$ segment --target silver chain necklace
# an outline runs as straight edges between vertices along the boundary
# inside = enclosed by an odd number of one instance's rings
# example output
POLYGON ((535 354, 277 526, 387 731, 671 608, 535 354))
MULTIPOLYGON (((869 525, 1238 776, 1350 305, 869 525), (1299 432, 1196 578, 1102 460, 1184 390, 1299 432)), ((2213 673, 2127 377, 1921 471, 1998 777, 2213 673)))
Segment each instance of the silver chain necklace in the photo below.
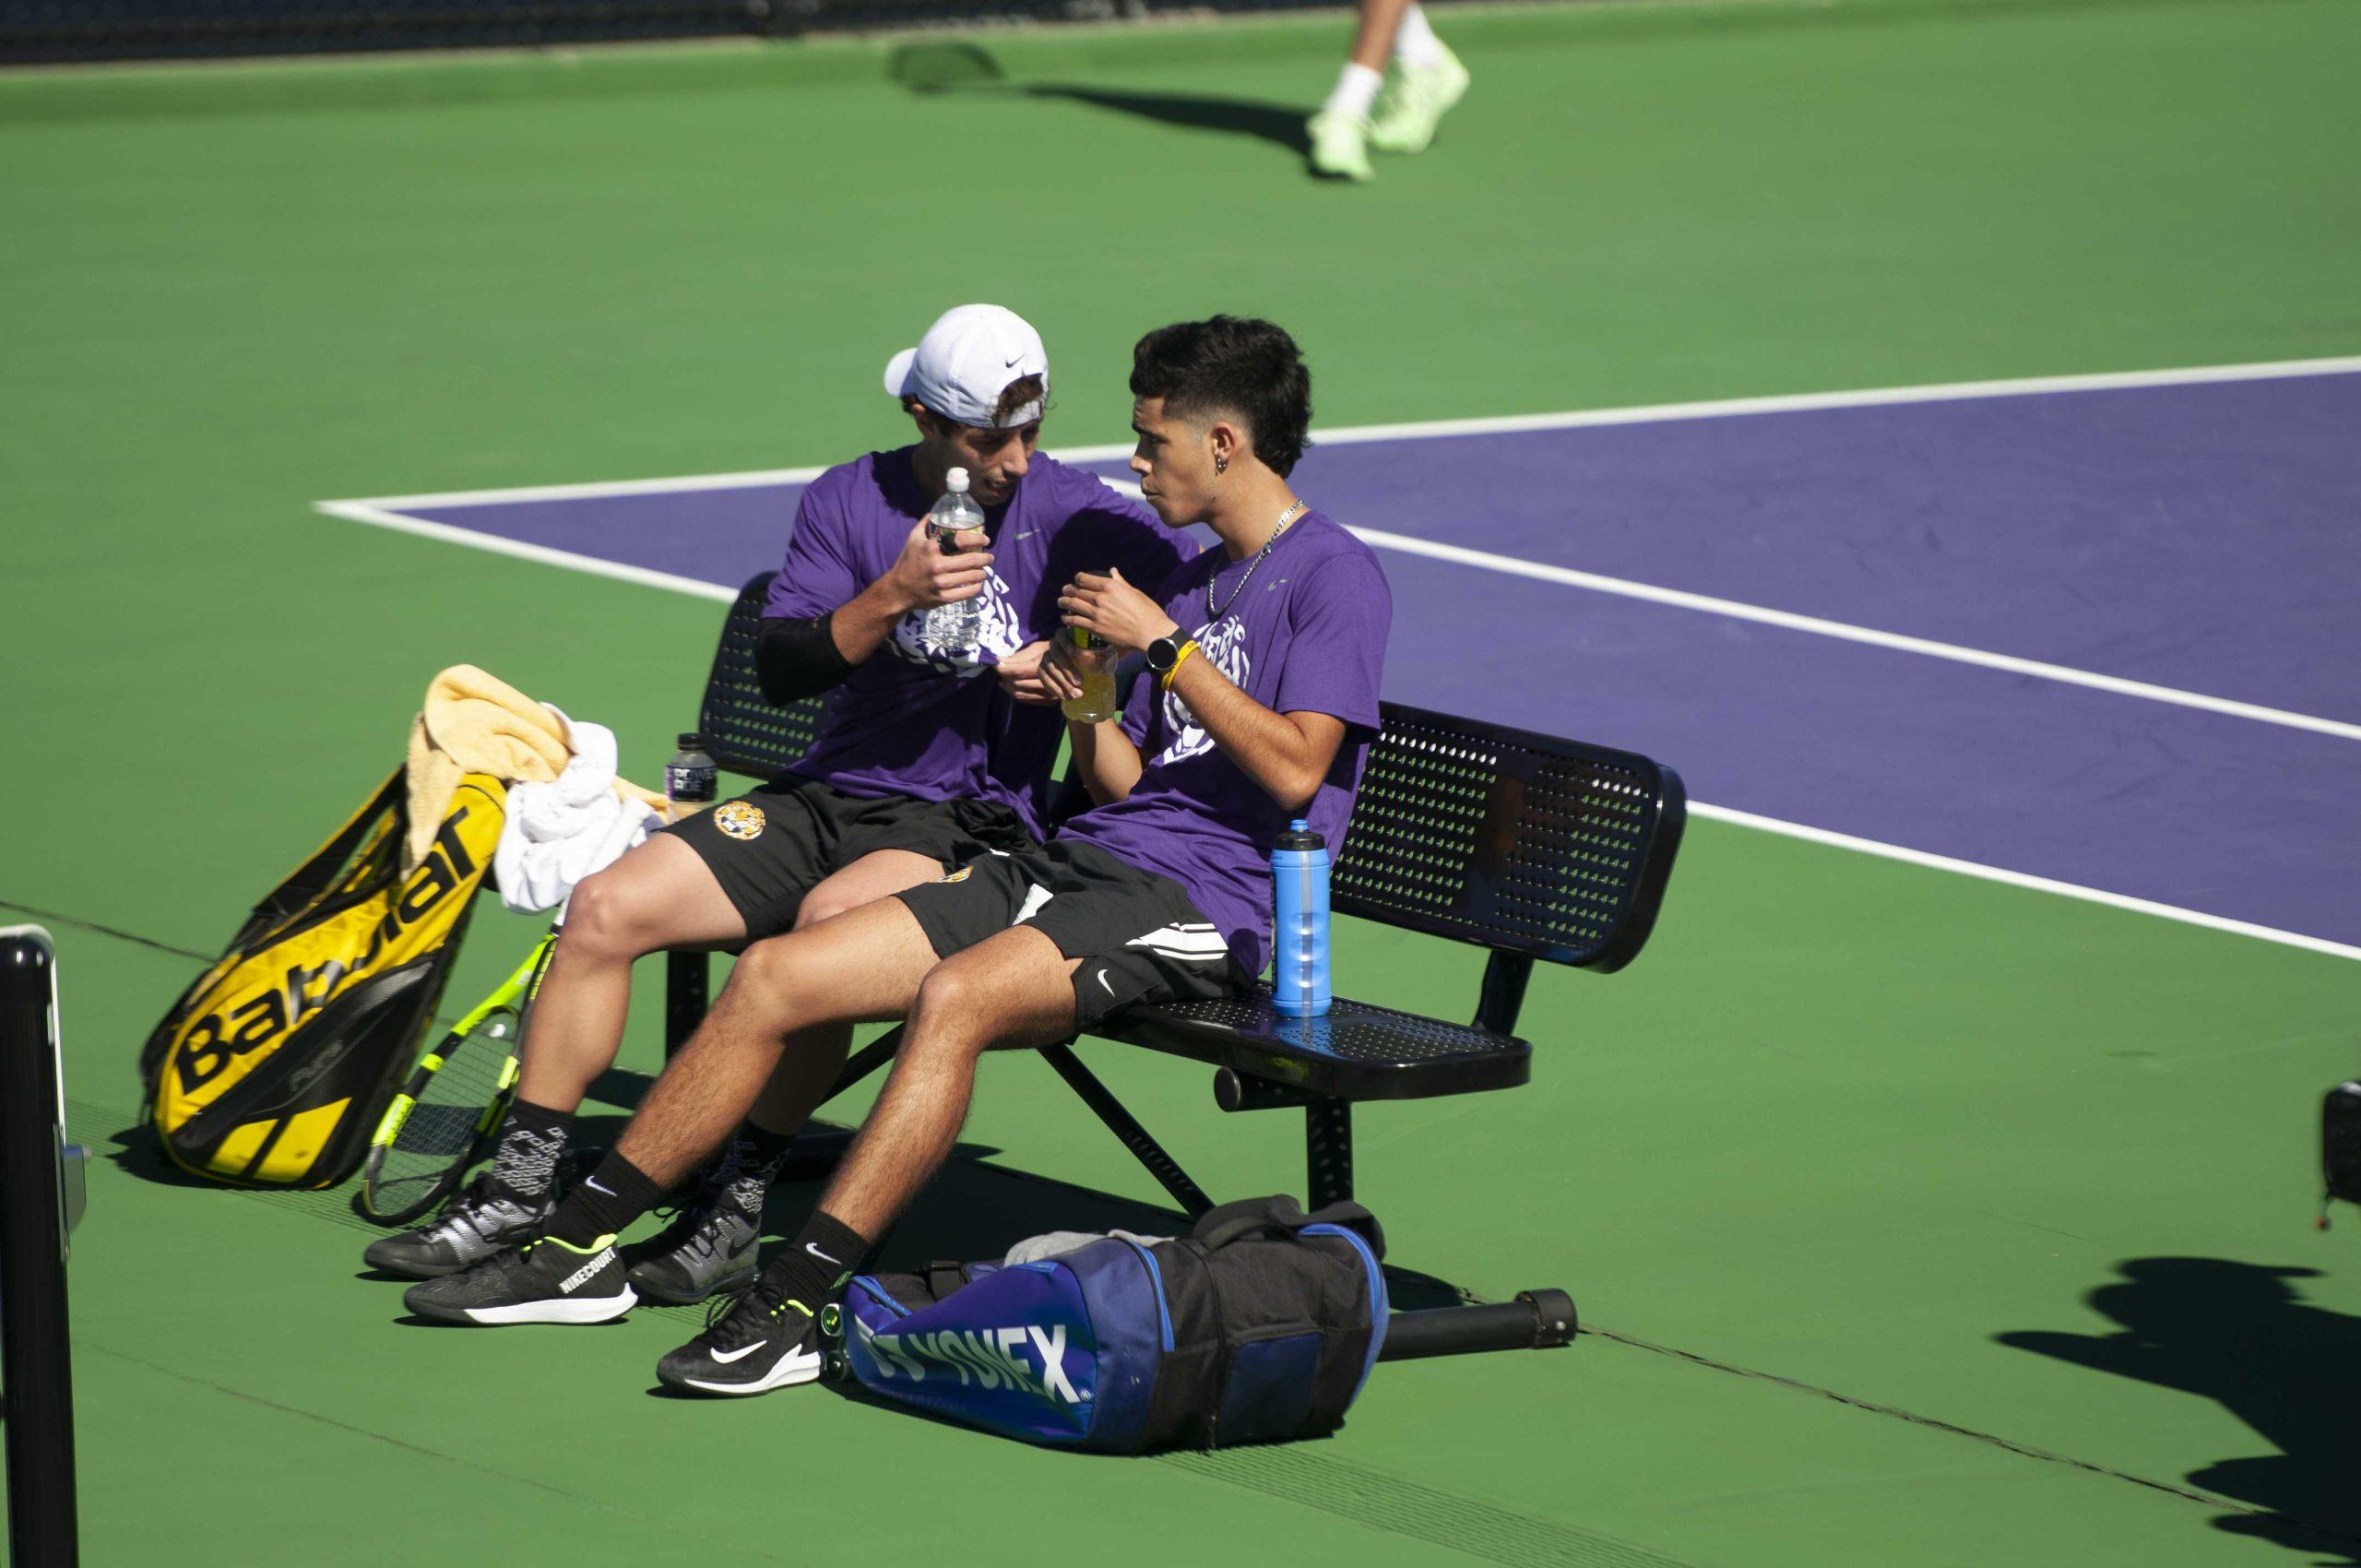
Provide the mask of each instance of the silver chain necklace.
POLYGON ((1264 558, 1267 555, 1287 526, 1308 509, 1308 504, 1299 499, 1280 516, 1270 536, 1252 559, 1237 587, 1217 611, 1214 604, 1215 581, 1219 570, 1207 581, 1205 591, 1209 625, 1221 620, 1235 604, 1242 594, 1264 558))

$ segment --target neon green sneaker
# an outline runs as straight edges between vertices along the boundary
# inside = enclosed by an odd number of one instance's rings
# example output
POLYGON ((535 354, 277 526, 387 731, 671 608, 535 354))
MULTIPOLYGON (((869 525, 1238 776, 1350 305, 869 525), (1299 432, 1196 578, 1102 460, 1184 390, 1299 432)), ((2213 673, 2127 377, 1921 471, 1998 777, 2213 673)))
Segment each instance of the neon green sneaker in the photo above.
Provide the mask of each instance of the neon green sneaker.
POLYGON ((1323 110, 1311 116, 1307 125, 1310 137, 1309 166, 1315 175, 1360 183, 1373 179, 1373 172, 1367 153, 1370 122, 1358 115, 1323 110))
POLYGON ((1370 147, 1382 152, 1406 154, 1421 151, 1430 145, 1441 117, 1462 99, 1471 77, 1459 58, 1446 47, 1439 63, 1423 66, 1394 65, 1375 104, 1368 141, 1370 147))

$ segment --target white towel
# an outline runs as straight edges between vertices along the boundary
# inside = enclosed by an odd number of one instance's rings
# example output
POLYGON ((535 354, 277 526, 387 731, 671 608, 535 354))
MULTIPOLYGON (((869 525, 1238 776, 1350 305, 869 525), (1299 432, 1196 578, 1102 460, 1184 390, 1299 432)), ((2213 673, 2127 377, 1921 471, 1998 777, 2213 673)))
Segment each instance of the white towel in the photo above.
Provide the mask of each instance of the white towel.
POLYGON ((495 853, 495 873, 503 904, 520 914, 548 909, 566 900, 578 882, 609 865, 644 839, 659 822, 655 812, 642 800, 619 796, 614 790, 618 747, 612 731, 601 725, 573 721, 552 706, 545 704, 565 727, 571 757, 554 782, 521 782, 509 790, 506 820, 495 853))

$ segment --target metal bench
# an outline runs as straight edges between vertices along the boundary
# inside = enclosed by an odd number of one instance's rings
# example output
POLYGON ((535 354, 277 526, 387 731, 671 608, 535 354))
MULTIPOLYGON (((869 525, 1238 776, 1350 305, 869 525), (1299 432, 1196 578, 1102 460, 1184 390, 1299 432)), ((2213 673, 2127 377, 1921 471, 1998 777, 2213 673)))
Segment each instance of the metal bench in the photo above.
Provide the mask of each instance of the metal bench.
MULTIPOLYGON (((1266 988, 1225 1001, 1130 1007, 1099 1026, 1100 1037, 1213 1064, 1216 1103, 1226 1111, 1299 1108, 1305 1114, 1310 1207, 1352 1196, 1352 1103, 1510 1088, 1529 1081, 1532 1046, 1514 1030, 1536 959, 1607 973, 1626 966, 1647 942, 1685 825, 1685 793, 1675 772, 1640 755, 1386 703, 1331 879, 1334 911, 1489 949, 1473 1023, 1457 1024, 1343 999, 1321 1018, 1287 1018, 1272 1010, 1266 988)), ((753 663, 758 624, 773 573, 750 579, 728 615, 705 693, 698 728, 724 770, 767 779, 800 756, 817 732, 824 697, 776 708, 762 697, 753 663)), ((1065 1043, 1039 1052, 1191 1216, 1214 1203, 1065 1043)), ((705 1014, 710 979, 706 954, 673 954, 668 966, 667 1049, 678 1049, 705 1014)), ((831 1094, 841 1092, 892 1059, 898 1028, 854 1055, 831 1094)), ((1438 1339, 1433 1352, 1483 1347, 1438 1339)), ((1388 1355, 1422 1353, 1406 1344, 1388 1355)))

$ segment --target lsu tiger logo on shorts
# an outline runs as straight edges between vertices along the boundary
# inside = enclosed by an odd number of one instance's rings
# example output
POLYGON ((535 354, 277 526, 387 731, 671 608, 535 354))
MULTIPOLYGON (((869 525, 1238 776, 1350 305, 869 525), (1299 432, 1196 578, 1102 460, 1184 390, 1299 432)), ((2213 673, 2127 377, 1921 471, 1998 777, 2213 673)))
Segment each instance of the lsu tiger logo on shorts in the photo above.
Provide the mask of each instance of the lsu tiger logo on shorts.
POLYGON ((761 835, 765 826, 765 814, 760 808, 743 801, 733 801, 716 808, 714 814, 715 825, 725 835, 741 841, 752 841, 761 835))
POLYGON ((972 873, 973 867, 971 863, 937 879, 939 884, 955 884, 966 881, 972 873))

